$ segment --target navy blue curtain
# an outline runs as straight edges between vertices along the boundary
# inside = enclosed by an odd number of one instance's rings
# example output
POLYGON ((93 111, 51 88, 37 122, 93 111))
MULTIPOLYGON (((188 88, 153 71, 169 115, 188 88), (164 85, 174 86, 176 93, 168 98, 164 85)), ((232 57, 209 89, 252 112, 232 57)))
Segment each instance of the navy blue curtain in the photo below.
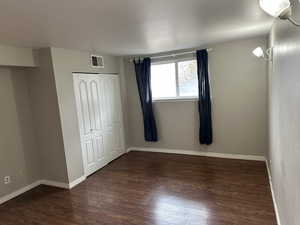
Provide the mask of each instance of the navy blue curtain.
POLYGON ((150 58, 146 58, 143 60, 134 60, 137 84, 139 93, 142 110, 143 114, 144 126, 144 136, 146 141, 150 142, 154 142, 158 141, 158 139, 156 123, 153 111, 152 103, 151 82, 151 60, 150 58))
POLYGON ((200 144, 204 144, 208 145, 212 144, 213 139, 212 122, 211 107, 210 84, 209 80, 208 61, 208 54, 206 49, 202 50, 198 50, 196 53, 197 57, 197 62, 198 84, 199 95, 198 106, 200 122, 199 137, 200 144))

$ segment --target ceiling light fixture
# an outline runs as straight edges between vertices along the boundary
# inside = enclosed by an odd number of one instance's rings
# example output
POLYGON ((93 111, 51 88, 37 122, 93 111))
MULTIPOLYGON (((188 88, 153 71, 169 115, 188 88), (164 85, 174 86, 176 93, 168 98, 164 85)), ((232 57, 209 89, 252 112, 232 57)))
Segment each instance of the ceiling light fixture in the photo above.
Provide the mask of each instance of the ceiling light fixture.
POLYGON ((300 26, 300 24, 293 19, 292 16, 292 12, 290 0, 260 0, 259 2, 260 6, 265 12, 274 17, 278 17, 283 20, 288 20, 293 24, 296 26, 300 26))
POLYGON ((252 51, 252 52, 256 57, 266 59, 264 60, 271 61, 272 59, 272 54, 271 56, 272 50, 272 48, 270 48, 265 51, 264 51, 262 47, 259 46, 252 51))

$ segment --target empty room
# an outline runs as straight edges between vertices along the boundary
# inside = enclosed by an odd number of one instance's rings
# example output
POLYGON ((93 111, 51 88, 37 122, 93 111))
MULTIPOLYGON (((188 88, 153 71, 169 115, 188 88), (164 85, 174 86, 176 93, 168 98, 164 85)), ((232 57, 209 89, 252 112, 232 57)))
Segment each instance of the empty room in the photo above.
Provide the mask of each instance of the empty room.
POLYGON ((0 225, 300 225, 300 4, 299 0, 93 0, 30 0, 26 1, 0 0, 0 220, 0 225))

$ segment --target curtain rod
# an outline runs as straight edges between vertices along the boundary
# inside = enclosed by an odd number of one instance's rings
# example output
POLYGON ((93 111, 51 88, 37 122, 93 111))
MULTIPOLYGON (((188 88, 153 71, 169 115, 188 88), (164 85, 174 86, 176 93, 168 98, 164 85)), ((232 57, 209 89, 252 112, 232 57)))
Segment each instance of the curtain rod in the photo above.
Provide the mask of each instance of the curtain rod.
MULTIPOLYGON (((175 57, 180 55, 184 55, 196 53, 196 51, 190 51, 186 52, 183 52, 171 54, 164 55, 154 56, 150 56, 151 59, 157 59, 162 58, 175 57)), ((138 56, 136 57, 134 57, 130 59, 131 62, 134 61, 135 58, 139 58, 138 56)), ((210 52, 214 49, 211 48, 208 48, 207 51, 210 52)), ((143 57, 139 57, 141 58, 145 58, 148 56, 141 56, 143 57)))

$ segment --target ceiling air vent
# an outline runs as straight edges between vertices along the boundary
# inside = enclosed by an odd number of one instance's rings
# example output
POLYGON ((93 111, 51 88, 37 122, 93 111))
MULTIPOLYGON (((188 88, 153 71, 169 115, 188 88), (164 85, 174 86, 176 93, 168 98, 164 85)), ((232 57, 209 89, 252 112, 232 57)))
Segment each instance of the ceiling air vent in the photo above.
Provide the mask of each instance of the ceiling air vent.
POLYGON ((93 55, 91 55, 91 64, 93 68, 104 68, 104 63, 103 56, 93 55))

